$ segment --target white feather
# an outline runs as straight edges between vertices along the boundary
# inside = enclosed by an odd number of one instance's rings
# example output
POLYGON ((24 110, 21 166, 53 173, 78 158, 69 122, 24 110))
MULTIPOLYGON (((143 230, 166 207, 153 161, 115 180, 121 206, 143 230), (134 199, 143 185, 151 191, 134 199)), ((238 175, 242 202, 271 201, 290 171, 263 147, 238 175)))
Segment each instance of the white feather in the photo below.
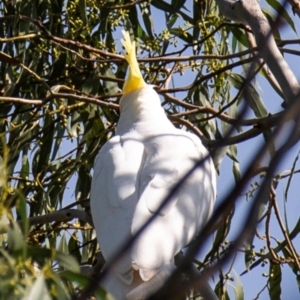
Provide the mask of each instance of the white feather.
POLYGON ((156 92, 149 85, 122 96, 120 104, 121 114, 115 137, 106 143, 100 151, 95 161, 91 195, 91 209, 98 240, 105 259, 109 261, 116 255, 124 243, 140 229, 158 209, 171 190, 194 165, 198 160, 205 159, 203 164, 189 177, 147 228, 142 233, 127 253, 123 253, 116 264, 111 277, 106 280, 105 287, 113 294, 117 294, 115 284, 119 281, 122 296, 117 295, 116 299, 143 299, 142 286, 146 286, 153 291, 158 288, 158 284, 152 284, 159 281, 160 285, 168 277, 173 264, 173 258, 183 247, 187 245, 206 222, 212 211, 216 195, 216 183, 214 167, 210 158, 206 159, 208 153, 198 138, 194 135, 175 128, 165 115, 156 92), (134 294, 136 298, 130 298, 134 294))

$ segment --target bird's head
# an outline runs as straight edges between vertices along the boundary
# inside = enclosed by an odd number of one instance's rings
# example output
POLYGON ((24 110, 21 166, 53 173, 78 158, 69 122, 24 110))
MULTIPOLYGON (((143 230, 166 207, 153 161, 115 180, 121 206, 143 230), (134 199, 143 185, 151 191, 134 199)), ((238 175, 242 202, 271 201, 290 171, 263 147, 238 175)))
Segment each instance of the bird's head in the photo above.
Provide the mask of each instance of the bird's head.
POLYGON ((124 84, 123 89, 124 94, 126 94, 143 87, 147 86, 142 76, 137 60, 136 56, 135 41, 131 42, 129 32, 125 31, 122 31, 124 37, 121 41, 127 53, 124 54, 124 56, 129 65, 129 75, 124 84))

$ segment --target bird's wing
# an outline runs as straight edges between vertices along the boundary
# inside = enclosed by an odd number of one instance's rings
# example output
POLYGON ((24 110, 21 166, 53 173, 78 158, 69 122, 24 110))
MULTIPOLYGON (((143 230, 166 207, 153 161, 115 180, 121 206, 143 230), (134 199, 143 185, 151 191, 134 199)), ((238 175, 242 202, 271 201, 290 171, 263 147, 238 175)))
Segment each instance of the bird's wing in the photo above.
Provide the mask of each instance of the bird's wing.
MULTIPOLYGON (((103 146, 96 158, 94 166, 94 172, 91 191, 91 210, 98 240, 104 257, 107 261, 113 258, 124 244, 131 236, 131 223, 133 216, 134 210, 138 200, 136 193, 136 180, 143 154, 143 144, 136 139, 123 139, 119 136, 115 136, 103 146)), ((132 280, 130 272, 131 268, 131 262, 130 253, 126 253, 122 258, 116 268, 118 273, 122 274, 123 280, 129 282, 132 280)))
POLYGON ((150 213, 157 213, 162 216, 166 215, 176 203, 178 199, 178 194, 169 199, 168 203, 158 211, 164 200, 169 194, 173 186, 178 182, 180 175, 180 167, 178 163, 181 158, 177 154, 176 136, 172 134, 165 134, 163 135, 158 135, 149 139, 144 141, 145 147, 145 159, 141 171, 139 182, 139 203, 145 203, 150 213))
MULTIPOLYGON (((145 147, 145 159, 140 176, 139 193, 140 204, 145 203, 150 213, 157 213, 162 216, 166 215, 178 201, 180 193, 176 192, 167 202, 165 206, 158 211, 163 202, 169 195, 171 191, 185 175, 194 165, 199 160, 207 154, 207 151, 200 142, 193 138, 193 135, 175 129, 168 134, 159 135, 144 141, 145 147)), ((184 188, 191 180, 190 177, 183 185, 184 188)), ((207 168, 201 168, 204 172, 208 172, 207 168)), ((191 178, 196 177, 192 175, 191 178)))
POLYGON ((134 213, 132 225, 132 233, 135 234, 153 215, 157 214, 154 220, 147 226, 134 245, 132 252, 132 260, 140 270, 140 274, 145 280, 149 280, 162 266, 170 261, 180 249, 187 245, 207 220, 211 213, 215 198, 214 168, 209 157, 181 186, 179 190, 170 197, 166 206, 158 213, 158 209, 172 189, 194 165, 198 161, 209 154, 199 140, 187 133, 174 129, 172 133, 154 137, 145 142, 145 161, 139 177, 139 200, 134 213))
POLYGON ((161 216, 166 215, 176 203, 178 199, 178 195, 173 196, 159 211, 160 206, 163 204, 163 200, 167 198, 172 188, 177 182, 179 178, 179 170, 174 165, 169 168, 161 168, 161 170, 156 170, 158 171, 142 176, 150 181, 148 183, 143 191, 142 196, 145 202, 150 213, 154 214, 157 213, 161 216))

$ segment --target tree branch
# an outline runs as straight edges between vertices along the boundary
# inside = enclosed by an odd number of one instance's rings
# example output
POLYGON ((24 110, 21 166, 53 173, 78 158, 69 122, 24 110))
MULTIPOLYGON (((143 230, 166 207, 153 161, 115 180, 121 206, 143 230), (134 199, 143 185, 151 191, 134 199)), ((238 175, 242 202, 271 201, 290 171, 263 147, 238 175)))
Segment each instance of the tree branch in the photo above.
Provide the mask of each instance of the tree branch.
MULTIPOLYGON (((272 28, 261 10, 260 6, 256 0, 239 1, 229 0, 216 0, 221 13, 232 20, 246 24, 250 26, 255 37, 260 54, 264 59, 280 85, 285 97, 285 103, 289 104, 298 99, 297 96, 300 89, 297 79, 282 55, 277 46, 274 38, 272 34, 272 28)), ((280 12, 278 12, 279 16, 280 12)))

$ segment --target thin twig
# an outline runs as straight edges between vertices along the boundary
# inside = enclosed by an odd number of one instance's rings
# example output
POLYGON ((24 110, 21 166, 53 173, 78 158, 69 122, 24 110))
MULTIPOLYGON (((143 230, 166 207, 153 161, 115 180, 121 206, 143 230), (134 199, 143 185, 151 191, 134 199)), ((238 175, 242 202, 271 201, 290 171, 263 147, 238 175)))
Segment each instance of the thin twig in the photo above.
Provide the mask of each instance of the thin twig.
POLYGON ((280 214, 276 199, 276 192, 273 186, 271 186, 271 191, 272 195, 271 199, 275 214, 279 225, 286 241, 290 251, 294 259, 294 261, 298 269, 299 271, 300 269, 300 265, 298 257, 296 253, 296 251, 288 235, 282 220, 280 214))

